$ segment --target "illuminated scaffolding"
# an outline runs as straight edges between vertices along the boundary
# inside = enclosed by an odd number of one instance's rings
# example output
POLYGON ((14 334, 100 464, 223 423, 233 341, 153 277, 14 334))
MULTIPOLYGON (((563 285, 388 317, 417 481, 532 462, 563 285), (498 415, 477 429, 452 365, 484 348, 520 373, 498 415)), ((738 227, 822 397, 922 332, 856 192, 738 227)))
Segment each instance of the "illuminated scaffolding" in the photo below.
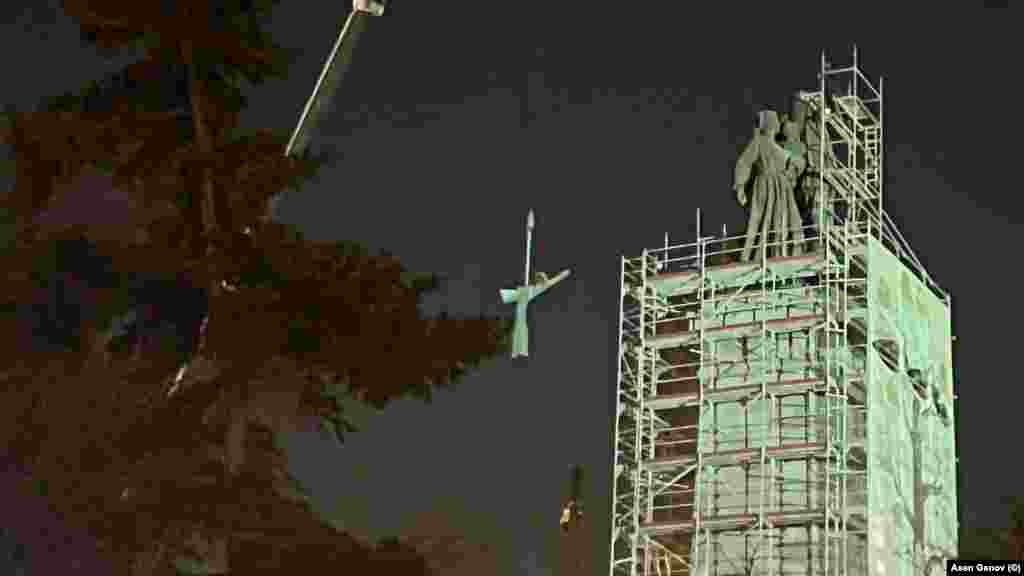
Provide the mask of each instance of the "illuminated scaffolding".
POLYGON ((852 67, 833 68, 822 55, 818 90, 800 94, 809 106, 820 146, 811 146, 819 196, 813 242, 802 244, 801 254, 781 256, 777 239, 761 240, 756 259, 740 262, 742 238, 700 238, 693 243, 650 250, 621 262, 620 334, 614 443, 611 574, 632 576, 785 574, 856 575, 868 574, 869 492, 878 504, 888 497, 868 485, 868 396, 872 388, 868 357, 900 354, 872 336, 869 259, 876 244, 888 251, 948 308, 950 299, 932 280, 882 209, 882 94, 859 69, 855 48, 852 67))

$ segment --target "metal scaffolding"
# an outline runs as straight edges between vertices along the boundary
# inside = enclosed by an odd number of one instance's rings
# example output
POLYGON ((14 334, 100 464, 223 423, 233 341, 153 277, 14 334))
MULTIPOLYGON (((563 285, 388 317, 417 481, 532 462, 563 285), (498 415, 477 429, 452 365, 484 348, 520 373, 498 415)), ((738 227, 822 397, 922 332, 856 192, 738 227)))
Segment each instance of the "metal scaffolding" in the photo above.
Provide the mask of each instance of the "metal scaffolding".
POLYGON ((761 240, 758 259, 740 262, 742 238, 701 238, 690 244, 645 250, 640 257, 621 259, 620 336, 614 442, 611 574, 626 576, 789 574, 839 575, 868 574, 868 527, 867 358, 873 353, 868 291, 868 244, 873 237, 948 305, 948 296, 938 288, 882 210, 882 93, 860 72, 855 48, 852 67, 830 68, 822 54, 818 91, 801 93, 817 125, 816 174, 821 201, 815 203, 817 227, 798 251, 781 251, 778 239, 761 240))

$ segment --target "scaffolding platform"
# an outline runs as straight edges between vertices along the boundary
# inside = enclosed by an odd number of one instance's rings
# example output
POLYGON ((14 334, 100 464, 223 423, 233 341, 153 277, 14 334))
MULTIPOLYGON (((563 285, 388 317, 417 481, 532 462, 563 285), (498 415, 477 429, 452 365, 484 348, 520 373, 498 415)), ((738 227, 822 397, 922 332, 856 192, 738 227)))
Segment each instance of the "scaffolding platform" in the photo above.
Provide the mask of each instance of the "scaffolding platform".
MULTIPOLYGON (((763 269, 761 259, 742 262, 735 262, 705 267, 704 278, 719 288, 735 287, 757 281, 762 275, 764 269, 766 273, 788 278, 813 277, 823 268, 825 261, 824 252, 816 252, 805 255, 767 258, 763 269)), ((696 267, 681 271, 662 273, 655 276, 647 282, 662 296, 667 297, 680 296, 695 293, 698 289, 701 278, 700 270, 696 267)))
MULTIPOLYGON (((801 509, 768 513, 764 515, 765 521, 772 527, 800 526, 815 523, 824 523, 825 517, 824 509, 801 509)), ((701 522, 701 527, 714 532, 748 529, 757 526, 759 519, 758 514, 733 514, 707 517, 701 522)), ((661 536, 680 533, 692 533, 696 527, 696 520, 692 519, 644 523, 640 525, 640 533, 649 536, 661 536)))
MULTIPOLYGON (((824 455, 827 445, 823 442, 812 442, 768 447, 764 450, 766 457, 776 460, 787 460, 802 459, 817 455, 824 455)), ((702 460, 704 464, 712 466, 728 466, 754 462, 760 460, 762 453, 762 448, 749 448, 733 450, 704 453, 702 460)), ((682 455, 653 458, 644 462, 643 466, 646 471, 655 472, 671 470, 691 466, 697 463, 698 457, 696 453, 682 455)))
MULTIPOLYGON (((700 405, 700 391, 685 393, 661 395, 650 397, 646 400, 646 406, 655 410, 665 410, 683 407, 695 407, 700 405)), ((705 398, 712 403, 736 401, 752 398, 762 391, 762 385, 758 384, 735 386, 707 390, 704 394, 705 398)), ((764 385, 769 394, 780 396, 807 393, 824 384, 823 380, 818 378, 787 380, 769 382, 764 385)))
POLYGON ((846 95, 833 98, 837 105, 839 109, 865 127, 881 125, 877 116, 870 110, 862 99, 854 95, 846 95))
MULTIPOLYGON (((702 331, 705 338, 710 341, 759 336, 763 324, 770 333, 793 332, 804 330, 824 323, 827 318, 824 314, 793 316, 792 317, 740 323, 706 328, 702 331)), ((655 335, 647 338, 646 343, 654 349, 659 350, 696 344, 702 332, 692 329, 673 331, 655 335)))
MULTIPOLYGON (((822 508, 800 509, 767 513, 764 515, 766 523, 772 528, 782 528, 815 524, 825 524, 825 514, 822 508)), ((701 522, 701 527, 713 532, 747 530, 757 526, 759 518, 758 514, 733 514, 707 517, 701 522)), ((686 519, 641 523, 639 528, 642 535, 653 537, 695 532, 696 523, 693 518, 686 519)), ((867 526, 867 512, 864 506, 848 506, 846 515, 847 525, 850 531, 855 533, 865 531, 867 526)))
POLYGON ((852 258, 862 264, 866 256, 867 244, 867 238, 863 235, 850 235, 844 240, 842 230, 831 229, 828 234, 831 242, 831 246, 834 258, 840 257, 844 252, 849 253, 852 258))

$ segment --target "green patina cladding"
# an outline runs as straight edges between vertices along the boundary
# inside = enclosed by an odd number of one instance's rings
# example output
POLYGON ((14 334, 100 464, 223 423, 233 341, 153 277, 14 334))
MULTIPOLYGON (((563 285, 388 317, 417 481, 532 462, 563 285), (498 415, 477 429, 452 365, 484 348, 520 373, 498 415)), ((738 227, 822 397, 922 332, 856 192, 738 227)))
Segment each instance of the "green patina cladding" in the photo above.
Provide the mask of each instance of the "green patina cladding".
POLYGON ((895 305, 895 300, 892 289, 889 283, 889 279, 884 277, 879 277, 877 281, 877 297, 876 302, 883 308, 891 313, 894 311, 895 305))
POLYGON ((941 556, 955 556, 957 547, 955 446, 953 414, 950 315, 948 307, 882 245, 872 238, 868 248, 872 338, 898 341, 900 365, 896 371, 887 367, 872 346, 868 364, 869 464, 869 570, 872 575, 898 576, 927 573, 941 556), (906 374, 909 369, 920 370, 924 378, 938 389, 939 401, 945 405, 950 420, 948 425, 942 422, 932 402, 923 402, 914 395, 906 374))
POLYGON ((883 399, 886 404, 891 406, 896 404, 898 400, 898 395, 901 379, 897 377, 896 373, 885 370, 879 375, 880 381, 880 385, 883 395, 883 399))

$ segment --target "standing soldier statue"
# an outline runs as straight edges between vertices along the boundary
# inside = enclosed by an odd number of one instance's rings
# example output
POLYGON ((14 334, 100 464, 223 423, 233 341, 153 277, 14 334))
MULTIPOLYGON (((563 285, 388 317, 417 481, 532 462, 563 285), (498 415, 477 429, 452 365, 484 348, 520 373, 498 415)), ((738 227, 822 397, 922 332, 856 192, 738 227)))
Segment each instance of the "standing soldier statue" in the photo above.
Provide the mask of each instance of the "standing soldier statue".
POLYGON ((801 213, 797 199, 797 192, 807 167, 806 149, 801 140, 803 129, 803 119, 787 120, 783 123, 783 132, 784 140, 782 146, 787 156, 785 175, 785 184, 781 197, 776 199, 776 211, 783 256, 791 255, 796 256, 801 255, 803 251, 804 237, 801 213))
MULTIPOLYGON (((811 117, 808 103, 803 99, 803 95, 799 93, 793 97, 791 113, 793 117, 793 121, 801 127, 801 139, 808 165, 797 183, 797 192, 804 210, 809 213, 809 220, 818 236, 821 232, 821 224, 818 219, 824 197, 824 192, 821 188, 821 168, 820 164, 822 143, 817 119, 811 117)), ((829 150, 826 146, 825 155, 825 162, 830 161, 829 150)), ((826 181, 826 190, 828 185, 826 181)))

